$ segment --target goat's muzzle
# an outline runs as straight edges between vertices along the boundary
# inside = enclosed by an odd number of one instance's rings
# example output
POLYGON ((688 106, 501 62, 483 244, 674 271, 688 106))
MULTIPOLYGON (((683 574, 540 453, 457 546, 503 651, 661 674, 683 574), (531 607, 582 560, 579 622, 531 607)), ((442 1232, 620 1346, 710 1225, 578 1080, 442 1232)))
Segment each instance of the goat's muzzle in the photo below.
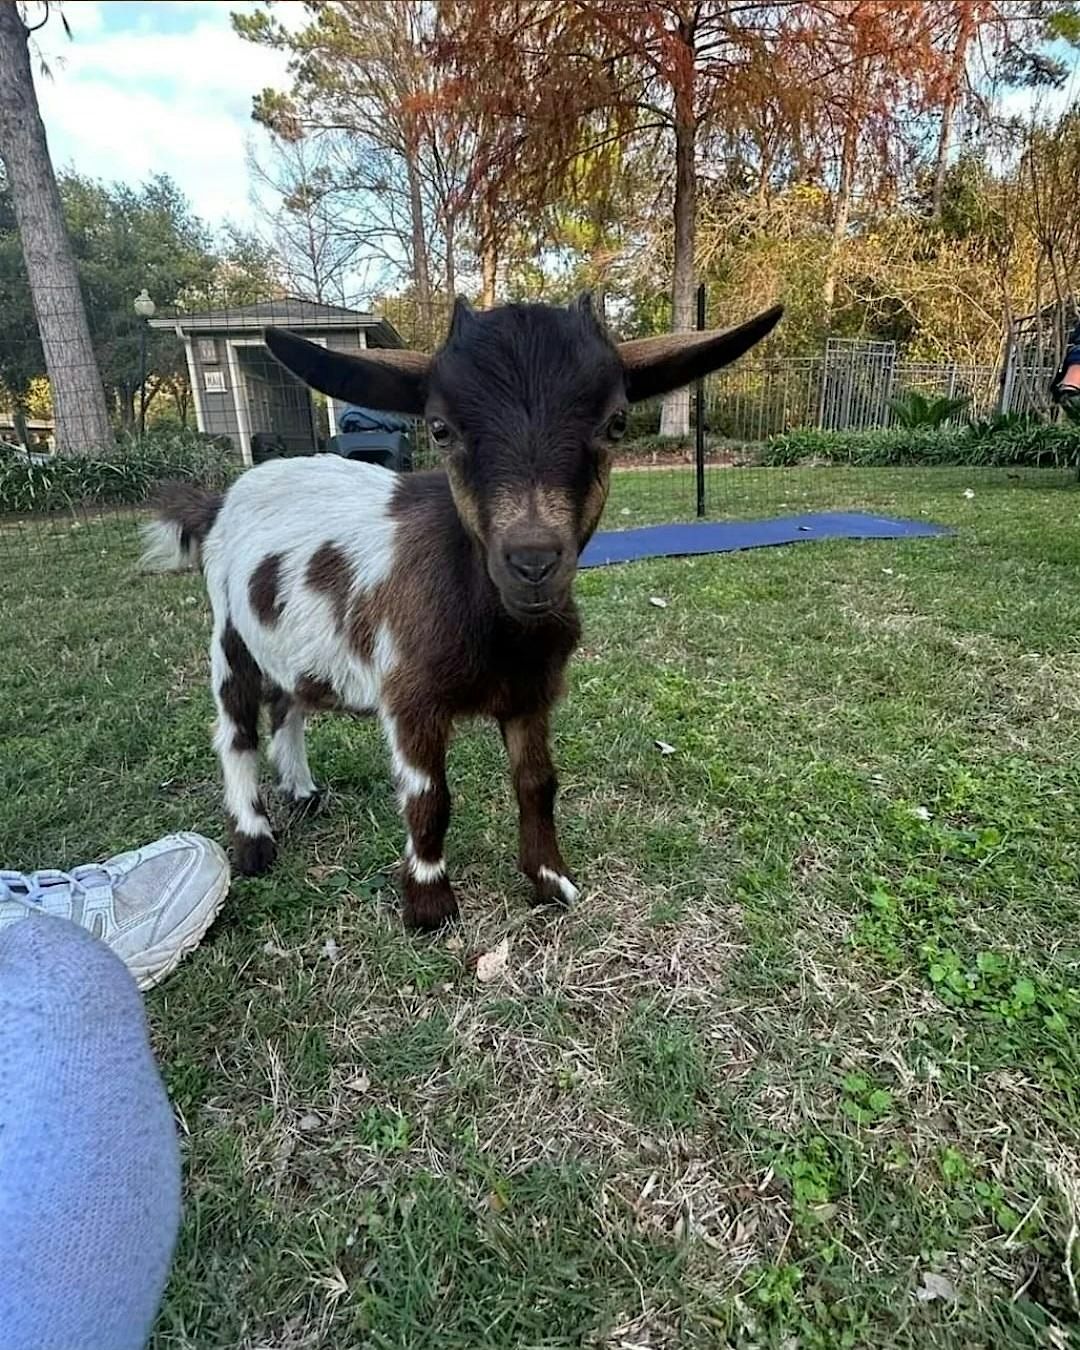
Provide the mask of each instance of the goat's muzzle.
POLYGON ((522 622, 539 621, 562 607, 566 602, 576 570, 577 550, 573 540, 551 531, 510 532, 492 543, 488 552, 488 570, 509 615, 522 622))

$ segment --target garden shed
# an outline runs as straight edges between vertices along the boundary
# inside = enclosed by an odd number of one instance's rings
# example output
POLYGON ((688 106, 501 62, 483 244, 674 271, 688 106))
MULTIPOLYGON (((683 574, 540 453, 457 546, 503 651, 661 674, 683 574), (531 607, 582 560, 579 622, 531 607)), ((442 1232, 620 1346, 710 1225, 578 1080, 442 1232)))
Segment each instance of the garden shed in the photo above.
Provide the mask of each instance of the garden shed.
POLYGON ((389 322, 373 313, 294 298, 285 298, 248 305, 156 316, 148 321, 153 329, 172 331, 184 345, 197 428, 201 431, 230 438, 246 465, 258 458, 260 444, 274 443, 276 453, 302 454, 313 452, 336 428, 337 409, 333 400, 317 397, 276 362, 263 344, 263 330, 269 326, 287 327, 311 341, 342 351, 356 352, 369 348, 402 347, 402 338, 389 322))

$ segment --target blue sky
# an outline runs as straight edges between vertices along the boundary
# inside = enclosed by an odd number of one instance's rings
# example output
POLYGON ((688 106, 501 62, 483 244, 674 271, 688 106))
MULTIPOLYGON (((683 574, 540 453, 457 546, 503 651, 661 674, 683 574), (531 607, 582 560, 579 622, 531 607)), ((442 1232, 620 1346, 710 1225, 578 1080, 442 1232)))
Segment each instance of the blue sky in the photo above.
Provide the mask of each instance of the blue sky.
MULTIPOLYGON (((256 8, 250 0, 158 0, 153 4, 130 0, 68 0, 63 8, 74 37, 69 42, 55 18, 36 37, 52 78, 36 75, 38 93, 54 163, 95 177, 139 183, 156 172, 169 172, 189 197, 198 213, 215 225, 227 219, 248 223, 252 215, 246 158, 247 143, 263 135, 250 119, 251 96, 266 85, 288 86, 284 57, 244 42, 231 31, 230 12, 256 8)), ((301 19, 300 5, 275 5, 275 12, 288 21, 301 19)))

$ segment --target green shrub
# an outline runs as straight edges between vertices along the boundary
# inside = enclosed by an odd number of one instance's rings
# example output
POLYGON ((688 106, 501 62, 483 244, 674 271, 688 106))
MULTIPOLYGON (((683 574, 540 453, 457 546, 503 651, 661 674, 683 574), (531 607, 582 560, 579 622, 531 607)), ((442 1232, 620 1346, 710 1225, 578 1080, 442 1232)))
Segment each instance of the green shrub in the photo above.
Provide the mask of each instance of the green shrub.
POLYGON ((1080 462, 1080 425, 1068 422, 1047 423, 1031 418, 1010 416, 959 427, 897 427, 859 431, 826 431, 806 429, 771 438, 760 449, 759 462, 770 467, 814 463, 847 464, 865 467, 897 465, 928 465, 1062 467, 1080 462))
POLYGON ((143 442, 133 437, 122 438, 114 451, 100 457, 53 457, 44 463, 29 463, 18 451, 5 447, 0 453, 0 513, 53 513, 79 506, 133 504, 145 501, 159 484, 168 479, 191 478, 211 488, 224 487, 239 469, 230 442, 182 428, 171 427, 149 431, 143 442))
POLYGON ((896 425, 905 429, 930 428, 940 428, 960 414, 970 401, 967 397, 928 396, 916 390, 905 390, 890 398, 889 407, 896 425))

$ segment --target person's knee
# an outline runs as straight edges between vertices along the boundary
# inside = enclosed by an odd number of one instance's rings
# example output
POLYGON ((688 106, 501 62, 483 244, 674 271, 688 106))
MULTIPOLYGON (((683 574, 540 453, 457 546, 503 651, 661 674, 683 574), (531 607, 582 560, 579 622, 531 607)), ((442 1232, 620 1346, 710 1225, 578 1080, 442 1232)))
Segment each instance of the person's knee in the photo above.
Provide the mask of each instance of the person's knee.
POLYGON ((66 919, 30 913, 27 918, 7 925, 0 932, 0 1007, 7 1002, 47 1020, 93 1017, 113 1020, 135 1018, 141 1026, 145 1020, 142 998, 135 983, 121 959, 85 929, 66 919))

